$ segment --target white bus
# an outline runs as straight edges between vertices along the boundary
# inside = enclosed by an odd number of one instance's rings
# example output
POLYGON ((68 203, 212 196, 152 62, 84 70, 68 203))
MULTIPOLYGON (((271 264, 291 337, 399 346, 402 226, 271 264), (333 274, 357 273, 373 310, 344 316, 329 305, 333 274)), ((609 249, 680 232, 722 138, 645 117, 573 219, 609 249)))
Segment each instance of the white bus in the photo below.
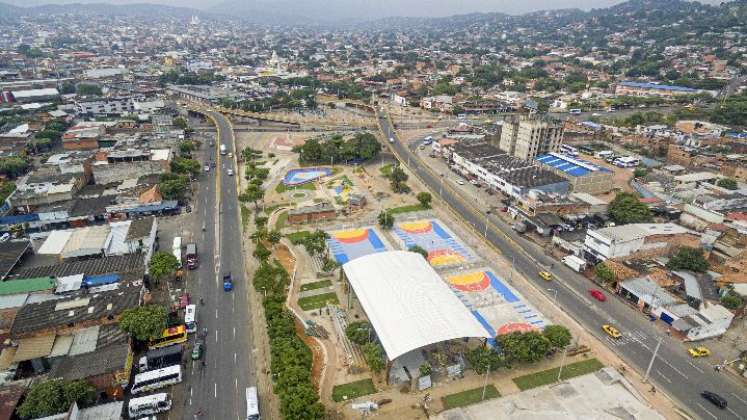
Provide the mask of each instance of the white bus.
POLYGON ((569 145, 563 144, 562 144, 559 149, 561 153, 574 157, 578 156, 579 154, 578 150, 574 147, 569 145))
POLYGON ((594 154, 594 155, 596 158, 605 159, 614 154, 614 152, 610 150, 602 150, 604 151, 599 151, 594 154))
POLYGON ((181 268, 182 266, 182 238, 180 237, 175 237, 173 241, 172 250, 173 255, 174 255, 177 260, 178 264, 178 267, 181 268))
POLYGON ((186 306, 185 313, 184 322, 186 326, 187 333, 194 333, 197 331, 196 316, 196 305, 191 304, 186 306))
POLYGON ((631 168, 636 167, 640 164, 640 160, 636 158, 628 156, 624 157, 621 157, 614 160, 613 164, 619 167, 624 168, 631 168))
POLYGON ((135 375, 134 381, 130 391, 132 395, 165 387, 182 381, 182 376, 181 365, 177 364, 163 368, 142 373, 135 375))
POLYGON ((245 420, 260 420, 259 403, 257 389, 256 387, 248 387, 246 390, 247 414, 245 420))
POLYGON ((130 399, 128 406, 128 410, 129 418, 133 419, 148 415, 169 411, 172 403, 167 393, 161 393, 130 399))

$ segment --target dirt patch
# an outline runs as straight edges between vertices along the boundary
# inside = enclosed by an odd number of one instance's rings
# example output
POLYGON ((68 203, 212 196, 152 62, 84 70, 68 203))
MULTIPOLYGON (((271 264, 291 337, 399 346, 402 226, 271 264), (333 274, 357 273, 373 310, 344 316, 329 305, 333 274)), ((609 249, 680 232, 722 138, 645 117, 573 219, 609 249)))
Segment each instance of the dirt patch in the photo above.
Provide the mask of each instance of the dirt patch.
POLYGON ((277 244, 273 254, 278 261, 285 269, 289 274, 293 273, 295 266, 295 259, 286 246, 281 244, 277 244))
POLYGON ((311 374, 314 387, 319 391, 321 374, 324 367, 324 357, 323 352, 319 343, 315 338, 306 335, 304 327, 300 321, 296 317, 296 333, 301 339, 311 350, 313 357, 311 374))

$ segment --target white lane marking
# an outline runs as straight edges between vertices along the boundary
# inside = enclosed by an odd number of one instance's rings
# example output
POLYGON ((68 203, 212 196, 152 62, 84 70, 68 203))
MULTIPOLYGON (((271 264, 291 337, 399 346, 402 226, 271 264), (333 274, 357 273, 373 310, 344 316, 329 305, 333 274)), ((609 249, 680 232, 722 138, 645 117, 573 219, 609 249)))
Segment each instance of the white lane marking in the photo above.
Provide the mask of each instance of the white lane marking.
POLYGON ((235 378, 235 389, 238 389, 238 385, 237 378, 235 378))
POLYGON ((730 407, 727 407, 727 410, 733 414, 736 417, 741 420, 743 420, 743 417, 741 416, 730 407))
POLYGON ((688 377, 677 368, 670 364, 666 359, 661 357, 657 357, 657 361, 658 360, 664 363, 668 366, 673 370, 682 376, 687 380, 689 379, 688 377))
POLYGON ((215 316, 217 320, 218 318, 218 310, 216 307, 215 312, 215 316))
POLYGON ((214 383, 214 397, 217 398, 217 383, 214 383))
POLYGON ((700 373, 703 373, 703 370, 698 367, 692 363, 693 362, 688 361, 689 364, 700 373))
POLYGON ((194 388, 190 387, 190 399, 193 395, 193 389, 194 388))
POLYGON ((215 340, 217 344, 218 341, 218 332, 216 328, 215 333, 215 340))
POLYGON ((193 360, 191 367, 191 373, 189 374, 194 375, 194 371, 195 363, 193 360))
POLYGON ((657 370, 656 371, 658 374, 660 376, 666 381, 671 384, 672 382, 668 377, 664 375, 661 371, 657 370))
POLYGON ((731 395, 743 403, 747 405, 747 401, 744 400, 744 399, 733 393, 730 393, 731 395))
POLYGON ((192 398, 190 397, 188 401, 188 405, 191 406, 192 404, 192 398))
POLYGON ((236 336, 236 329, 237 328, 233 327, 233 336, 234 340, 236 336))
POLYGON ((707 410, 704 406, 699 403, 696 403, 696 405, 702 409, 702 410, 713 418, 717 420, 718 420, 717 416, 716 416, 707 410))

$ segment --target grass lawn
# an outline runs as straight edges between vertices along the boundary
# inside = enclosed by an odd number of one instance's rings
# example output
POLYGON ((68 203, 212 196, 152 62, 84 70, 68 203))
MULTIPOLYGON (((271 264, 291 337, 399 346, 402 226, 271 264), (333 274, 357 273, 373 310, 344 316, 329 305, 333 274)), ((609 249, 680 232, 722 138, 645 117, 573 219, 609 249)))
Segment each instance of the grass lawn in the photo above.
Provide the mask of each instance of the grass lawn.
POLYGON ((335 304, 339 303, 336 293, 332 292, 324 294, 300 298, 298 301, 298 305, 305 311, 310 310, 321 308, 325 306, 329 303, 335 304))
POLYGON ((316 190, 316 186, 315 182, 310 182, 296 186, 292 187, 287 187, 282 181, 276 186, 275 191, 278 193, 283 193, 289 191, 296 190, 294 189, 303 190, 307 190, 312 191, 316 190))
POLYGON ((343 400, 345 396, 348 400, 362 396, 369 395, 377 392, 371 378, 358 381, 334 386, 332 398, 336 402, 344 401, 343 400))
POLYGON ((300 290, 301 291, 313 290, 331 286, 332 284, 331 280, 322 280, 320 281, 314 282, 301 285, 300 290))
POLYGON ((245 229, 251 217, 251 210, 245 206, 241 204, 240 210, 241 214, 241 218, 242 228, 245 229))
POLYGON ((386 178, 387 178, 391 175, 393 168, 393 164, 388 164, 381 166, 379 169, 380 173, 386 178))
POLYGON ((275 228, 276 230, 280 230, 284 228, 286 223, 287 223, 288 217, 288 211, 284 211, 277 215, 275 228))
POLYGON ((269 215, 270 214, 277 209, 281 207, 287 206, 290 204, 288 203, 280 203, 278 204, 274 204, 271 206, 269 206, 265 207, 264 212, 269 215))
POLYGON ((302 242, 312 233, 308 231, 300 231, 298 232, 290 233, 285 236, 292 242, 290 243, 292 243, 296 245, 301 243, 302 242))
POLYGON ((402 206, 389 209, 388 208, 388 212, 392 215, 402 214, 404 213, 420 211, 430 209, 418 204, 414 204, 412 205, 402 206))
MULTIPOLYGON (((514 378, 513 380, 521 391, 541 386, 551 384, 557 381, 559 369, 559 367, 514 378)), ((561 379, 567 379, 594 372, 605 366, 595 358, 586 360, 566 365, 563 368, 561 379)))
MULTIPOLYGON (((470 405, 483 401, 482 399, 483 387, 467 390, 459 393, 448 395, 441 398, 445 409, 448 409, 470 405)), ((485 394, 485 400, 495 398, 500 396, 500 394, 496 388, 491 384, 486 387, 485 394)))

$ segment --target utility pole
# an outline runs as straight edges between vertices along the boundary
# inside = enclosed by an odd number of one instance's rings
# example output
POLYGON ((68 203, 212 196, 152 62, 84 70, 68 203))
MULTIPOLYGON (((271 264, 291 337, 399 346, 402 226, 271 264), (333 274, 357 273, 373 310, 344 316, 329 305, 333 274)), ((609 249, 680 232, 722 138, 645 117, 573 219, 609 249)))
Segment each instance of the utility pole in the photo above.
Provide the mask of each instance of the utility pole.
POLYGON ((482 396, 481 400, 483 400, 485 399, 487 383, 488 382, 488 378, 490 371, 490 367, 491 365, 489 360, 488 362, 487 371, 486 371, 483 388, 482 392, 482 396))
POLYGON ((643 381, 644 383, 648 382, 648 378, 652 367, 663 339, 663 336, 660 336, 648 366, 644 376, 643 381))

